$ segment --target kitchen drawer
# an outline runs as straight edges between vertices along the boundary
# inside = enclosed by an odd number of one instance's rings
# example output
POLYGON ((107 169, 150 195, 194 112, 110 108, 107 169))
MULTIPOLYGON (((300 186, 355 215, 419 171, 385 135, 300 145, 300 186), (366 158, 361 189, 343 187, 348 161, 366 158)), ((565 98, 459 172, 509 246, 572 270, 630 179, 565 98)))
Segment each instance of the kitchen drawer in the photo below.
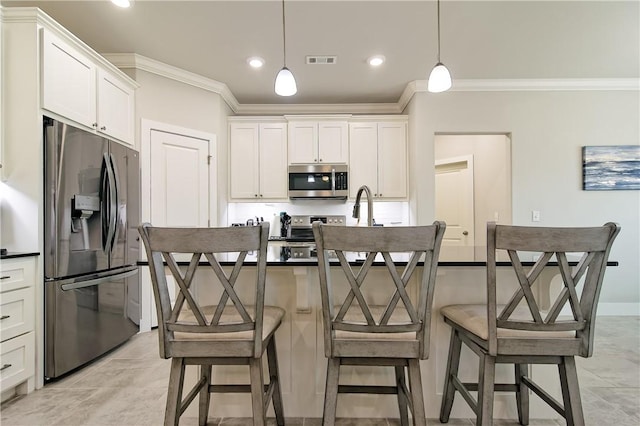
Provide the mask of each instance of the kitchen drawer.
POLYGON ((33 330, 34 328, 34 287, 30 287, 3 293, 0 299, 0 341, 4 341, 33 330))
POLYGON ((35 276, 35 257, 29 257, 27 258, 3 259, 0 263, 0 292, 15 290, 21 288, 34 286, 35 276))
POLYGON ((35 358, 35 350, 34 333, 30 332, 1 343, 0 344, 0 390, 4 391, 19 384, 34 375, 35 358))

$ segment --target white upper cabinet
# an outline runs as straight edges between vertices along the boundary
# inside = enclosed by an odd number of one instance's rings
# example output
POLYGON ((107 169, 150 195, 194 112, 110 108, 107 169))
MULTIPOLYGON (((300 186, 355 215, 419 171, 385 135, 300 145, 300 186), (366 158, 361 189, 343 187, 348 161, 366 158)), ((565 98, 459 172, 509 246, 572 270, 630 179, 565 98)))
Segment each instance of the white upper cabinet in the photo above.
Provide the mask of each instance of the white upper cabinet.
POLYGON ((359 186, 368 185, 372 191, 375 198, 382 199, 406 199, 408 194, 407 185, 407 125, 405 120, 384 122, 350 122, 349 127, 349 177, 350 197, 355 197, 359 186))
POLYGON ((282 122, 250 122, 241 121, 229 123, 230 180, 230 198, 235 199, 255 200, 274 199, 287 199, 287 124, 282 122))
POLYGON ((92 60, 82 54, 47 30, 43 30, 42 50, 43 54, 42 63, 42 107, 89 127, 96 127, 96 67, 92 60))
POLYGON ((42 108, 90 128, 108 137, 132 144, 134 143, 134 86, 120 75, 100 67, 94 59, 84 54, 47 29, 42 29, 42 108))
POLYGON ((116 76, 102 69, 98 69, 97 114, 97 119, 98 131, 124 141, 134 141, 134 92, 132 88, 116 76))
POLYGON ((317 121, 305 120, 297 121, 293 120, 289 122, 289 135, 288 144, 289 164, 312 164, 316 163, 339 164, 347 163, 348 159, 348 125, 347 121, 317 121))

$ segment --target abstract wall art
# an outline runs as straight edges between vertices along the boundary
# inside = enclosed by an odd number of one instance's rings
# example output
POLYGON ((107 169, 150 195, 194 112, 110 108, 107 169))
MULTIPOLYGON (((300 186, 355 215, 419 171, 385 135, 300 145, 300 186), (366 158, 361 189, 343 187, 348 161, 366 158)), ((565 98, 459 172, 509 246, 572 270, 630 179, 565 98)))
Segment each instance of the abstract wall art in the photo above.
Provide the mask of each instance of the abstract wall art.
POLYGON ((582 149, 583 161, 583 190, 640 190, 640 145, 612 145, 610 146, 585 146, 582 149))

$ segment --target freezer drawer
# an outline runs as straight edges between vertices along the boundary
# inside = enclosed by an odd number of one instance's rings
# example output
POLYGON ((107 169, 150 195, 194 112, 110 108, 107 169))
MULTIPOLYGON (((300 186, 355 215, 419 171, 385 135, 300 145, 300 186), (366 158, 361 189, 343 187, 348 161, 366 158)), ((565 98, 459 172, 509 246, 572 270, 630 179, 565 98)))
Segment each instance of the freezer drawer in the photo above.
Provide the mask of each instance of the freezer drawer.
POLYGON ((124 342, 139 331, 137 313, 128 312, 130 298, 137 299, 139 272, 135 269, 110 276, 87 280, 69 280, 45 282, 45 352, 45 378, 55 378, 83 365, 124 342))

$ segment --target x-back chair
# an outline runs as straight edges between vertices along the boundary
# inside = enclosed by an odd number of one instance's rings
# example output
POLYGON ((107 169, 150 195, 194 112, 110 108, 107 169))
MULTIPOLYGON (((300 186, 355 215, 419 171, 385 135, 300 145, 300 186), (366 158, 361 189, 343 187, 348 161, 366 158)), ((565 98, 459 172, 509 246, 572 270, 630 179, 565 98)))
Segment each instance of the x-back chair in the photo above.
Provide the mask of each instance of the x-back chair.
POLYGON ((529 420, 529 388, 565 418, 568 425, 584 425, 584 421, 574 356, 590 357, 593 351, 596 309, 611 246, 620 230, 618 224, 608 223, 601 227, 565 228, 505 226, 489 222, 487 230, 487 305, 452 305, 441 308, 444 321, 452 327, 448 361, 440 417, 441 422, 446 423, 449 419, 456 390, 460 393, 475 412, 477 425, 492 425, 494 391, 515 392, 520 425, 527 425, 529 420), (543 311, 531 287, 544 268, 556 267, 565 285, 548 311, 543 311), (506 305, 497 305, 497 299, 500 289, 496 272, 496 252, 507 250, 519 286, 506 305), (559 402, 532 380, 528 374, 529 364, 558 364, 563 403, 559 402), (479 356, 478 383, 462 383, 458 376, 458 370, 462 342, 479 356), (495 384, 495 363, 514 364, 515 382, 508 384, 495 384), (523 260, 530 260, 539 256, 531 268, 523 267, 523 260), (569 260, 574 256, 581 257, 576 266, 571 266, 569 260), (477 390, 477 400, 470 394, 477 390))
POLYGON ((432 225, 411 227, 350 227, 325 225, 317 221, 312 226, 317 247, 319 275, 323 314, 324 348, 328 362, 323 419, 323 425, 334 425, 338 393, 397 394, 401 424, 408 425, 408 406, 411 410, 414 425, 426 425, 420 368, 420 360, 428 358, 431 310, 439 251, 446 225, 442 222, 436 222, 432 225), (396 386, 350 385, 338 385, 341 365, 394 366, 396 386), (334 252, 351 288, 339 307, 335 303, 328 252, 334 252), (371 305, 363 291, 369 282, 367 278, 373 276, 379 278, 385 274, 382 286, 376 279, 374 292, 381 293, 386 286, 389 296, 386 306, 371 305), (349 263, 349 252, 367 252, 366 260, 354 271, 349 263), (417 276, 417 300, 411 300, 406 287, 413 275, 417 276), (385 267, 371 267, 377 254, 383 256, 385 267), (400 252, 405 256, 403 264, 393 260, 400 252), (422 259, 424 267, 417 266, 422 259), (404 269, 399 274, 397 268, 404 269))
POLYGON ((159 348, 161 357, 172 359, 165 415, 165 425, 178 425, 180 416, 199 393, 199 425, 206 425, 211 393, 251 392, 253 425, 264 425, 266 409, 272 399, 278 426, 285 424, 279 380, 275 333, 284 315, 284 311, 278 307, 264 306, 266 267, 266 253, 269 230, 268 223, 252 227, 206 228, 161 228, 145 223, 139 227, 148 258, 158 317, 159 348), (257 251, 257 261, 254 305, 248 305, 241 299, 234 286, 249 251, 257 251), (202 306, 193 294, 192 283, 198 268, 210 270, 215 278, 205 283, 218 289, 222 293, 218 305, 202 306), (251 385, 212 384, 212 365, 249 365, 251 385), (198 382, 183 400, 183 389, 186 365, 200 365, 198 382), (231 271, 226 273, 216 256, 221 253, 237 253, 237 259, 231 271), (177 284, 178 292, 174 305, 171 304, 166 274, 167 268, 177 284), (266 349, 270 382, 265 386, 263 376, 262 357, 266 349), (179 265, 176 258, 191 257, 186 268, 179 265))

